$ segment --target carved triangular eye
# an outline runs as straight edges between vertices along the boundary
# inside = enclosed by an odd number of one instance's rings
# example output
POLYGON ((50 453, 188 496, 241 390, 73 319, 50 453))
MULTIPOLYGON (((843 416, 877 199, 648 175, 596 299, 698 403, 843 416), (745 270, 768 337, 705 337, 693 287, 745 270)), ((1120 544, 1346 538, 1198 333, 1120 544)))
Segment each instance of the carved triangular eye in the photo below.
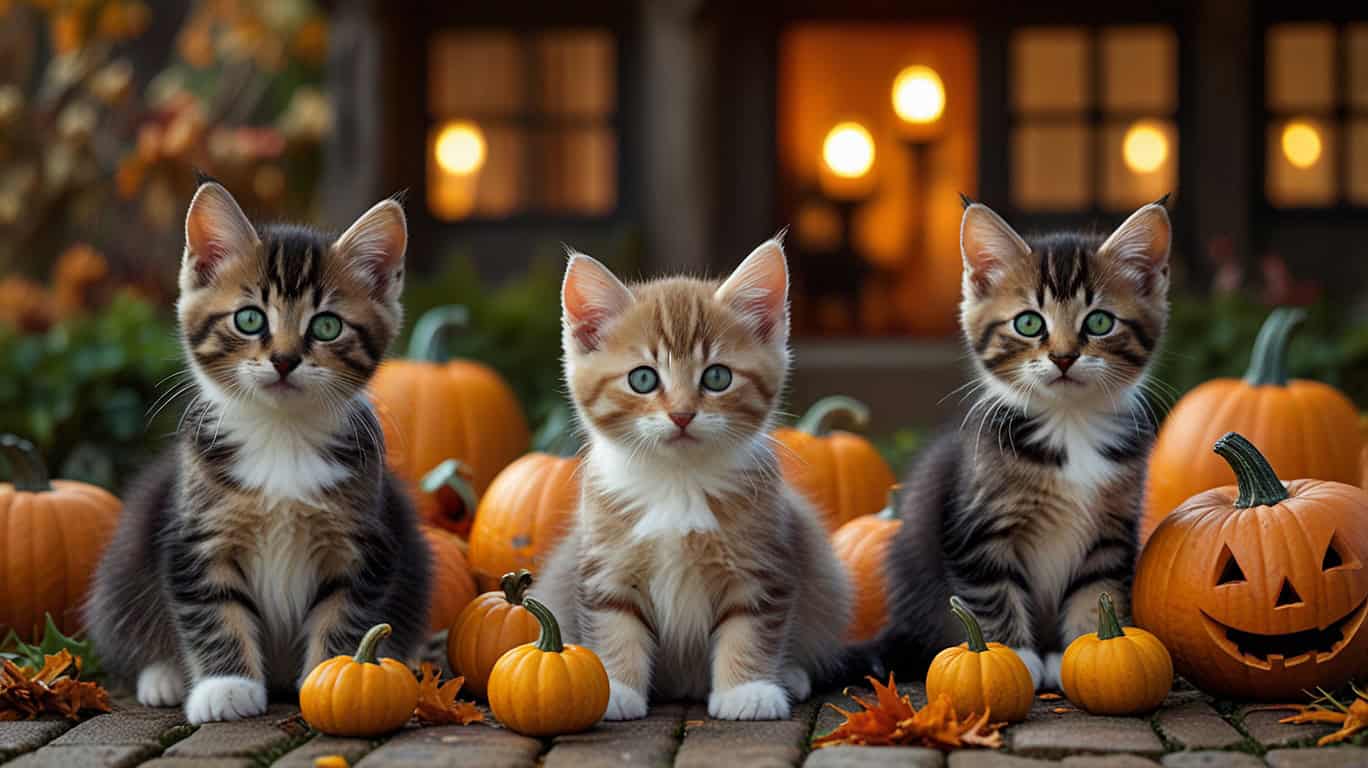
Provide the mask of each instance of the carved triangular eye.
POLYGON ((1223 550, 1222 555, 1224 562, 1223 566, 1217 581, 1218 586, 1222 585, 1245 582, 1246 578, 1233 554, 1227 545, 1223 550))
POLYGON ((1332 539, 1328 546, 1323 560, 1322 567, 1323 571, 1327 571, 1344 565, 1344 560, 1336 546, 1336 542, 1332 539))
POLYGON ((1302 599, 1288 579, 1285 578, 1280 592, 1274 607, 1279 607, 1295 605, 1302 603, 1302 599))

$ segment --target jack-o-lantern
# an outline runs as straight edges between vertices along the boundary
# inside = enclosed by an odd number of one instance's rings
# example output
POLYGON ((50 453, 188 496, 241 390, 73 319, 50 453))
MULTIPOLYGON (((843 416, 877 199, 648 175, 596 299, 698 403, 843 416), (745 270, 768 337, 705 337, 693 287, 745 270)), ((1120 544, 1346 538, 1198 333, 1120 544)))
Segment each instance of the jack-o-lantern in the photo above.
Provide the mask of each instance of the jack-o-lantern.
POLYGON ((1151 537, 1138 562, 1133 593, 1134 622, 1157 635, 1170 651, 1178 672, 1207 692, 1237 698, 1286 700, 1318 687, 1333 690, 1368 668, 1368 633, 1363 627, 1368 598, 1368 492, 1348 484, 1310 479, 1293 480, 1284 485, 1258 450, 1242 436, 1231 432, 1216 442, 1215 451, 1230 464, 1239 483, 1193 496, 1162 522, 1151 537))

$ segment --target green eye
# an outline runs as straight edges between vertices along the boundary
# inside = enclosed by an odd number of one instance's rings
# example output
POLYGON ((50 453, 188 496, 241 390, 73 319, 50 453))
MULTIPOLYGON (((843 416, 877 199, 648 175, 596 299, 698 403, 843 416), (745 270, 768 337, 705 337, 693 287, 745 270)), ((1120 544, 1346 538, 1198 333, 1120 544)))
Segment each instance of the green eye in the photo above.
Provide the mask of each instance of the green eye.
POLYGON ((335 340, 342 332, 343 324, 340 318, 333 313, 325 312, 317 315, 310 321, 309 332, 314 339, 325 342, 335 340))
POLYGON ((246 307, 237 311, 234 315, 234 323, 238 331, 247 335, 255 335, 264 331, 266 324, 266 318, 263 311, 255 307, 246 307))
POLYGON ((1045 328, 1044 318, 1037 312, 1028 310, 1017 315, 1013 324, 1015 331, 1022 336, 1030 338, 1040 336, 1045 328))
POLYGON ((730 369, 724 365, 714 364, 705 369, 702 378, 702 384, 704 388, 716 392, 720 392, 725 390, 730 386, 733 377, 730 369))
POLYGON ((1101 310, 1095 310, 1087 315, 1084 321, 1084 325, 1086 333, 1093 336, 1104 336, 1111 332, 1115 324, 1115 319, 1113 315, 1108 312, 1101 310))
POLYGON ((658 373, 654 369, 647 366, 642 366, 634 369, 629 373, 628 380, 629 385, 633 391, 639 394, 648 394, 657 388, 659 381, 658 373))

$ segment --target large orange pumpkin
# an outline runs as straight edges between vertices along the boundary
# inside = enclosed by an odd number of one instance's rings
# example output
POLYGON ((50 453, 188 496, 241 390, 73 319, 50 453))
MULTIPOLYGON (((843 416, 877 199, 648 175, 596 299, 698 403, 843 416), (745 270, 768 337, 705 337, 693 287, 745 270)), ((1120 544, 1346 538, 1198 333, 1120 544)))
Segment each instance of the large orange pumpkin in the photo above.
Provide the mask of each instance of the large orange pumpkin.
POLYGON ((470 538, 470 565, 479 573, 492 576, 522 569, 537 570, 543 557, 559 542, 571 523, 579 499, 578 459, 533 452, 520 458, 500 472, 481 499, 470 538))
POLYGON ((876 513, 883 507, 886 491, 895 481, 894 474, 873 444, 859 435, 844 431, 830 431, 830 421, 843 416, 857 428, 864 428, 869 422, 869 408, 854 399, 842 396, 831 396, 815 403, 794 428, 780 428, 773 435, 779 442, 778 454, 784 478, 815 505, 829 533, 856 517, 876 513))
POLYGON ((1227 431, 1238 431, 1259 446, 1280 477, 1319 479, 1358 484, 1362 481, 1357 409, 1347 397, 1329 385, 1313 381, 1289 380, 1285 361, 1288 336, 1305 315, 1304 310, 1279 308, 1268 317, 1256 340, 1249 368, 1243 380, 1217 379, 1204 383, 1184 396, 1165 420, 1150 458, 1146 495, 1146 509, 1140 532, 1143 542, 1163 518, 1193 494, 1233 483, 1231 470, 1207 448, 1227 431))
POLYGON ((482 594, 465 608, 450 627, 447 646, 448 661, 456 674, 465 677, 465 689, 480 699, 485 697, 490 673, 501 656, 515 647, 536 641, 539 634, 539 621, 522 605, 533 578, 528 570, 505 573, 500 582, 500 589, 482 594))
POLYGON ((465 536, 469 531, 474 511, 461 505, 445 510, 432 495, 420 492, 419 483, 422 477, 447 459, 457 459, 469 468, 475 493, 482 494, 497 473, 528 449, 529 433, 526 419, 512 390, 494 370, 482 364, 465 360, 437 361, 437 338, 447 329, 464 323, 464 307, 441 307, 426 313, 416 324, 410 344, 408 359, 390 360, 379 366, 370 387, 381 420, 390 467, 406 482, 424 519, 465 536))
POLYGON ((429 627, 435 632, 447 629, 467 606, 477 597, 477 586, 473 575, 467 563, 462 540, 456 535, 442 529, 424 525, 423 532, 429 547, 433 563, 432 584, 429 606, 429 627))
POLYGON ((1195 495, 1158 526, 1139 558, 1133 591, 1134 622, 1157 636, 1170 651, 1177 671, 1208 693, 1233 698, 1295 700, 1305 690, 1334 690, 1368 668, 1368 633, 1363 627, 1368 597, 1368 493, 1355 485, 1311 479, 1293 480, 1284 486, 1257 448, 1235 432, 1216 441, 1215 450, 1232 468, 1238 483, 1195 495))
POLYGON ((101 488, 76 481, 49 480, 44 464, 31 443, 11 435, 0 435, 0 451, 9 466, 13 482, 0 484, 0 586, 0 638, 13 629, 23 641, 36 642, 45 621, 45 613, 50 613, 63 633, 70 635, 80 630, 80 609, 102 550, 111 537, 121 510, 120 500, 101 488))
POLYGON ((849 573, 854 587, 854 616, 846 637, 852 642, 862 642, 872 638, 888 623, 886 570, 885 562, 889 546, 903 524, 897 516, 899 485, 890 490, 888 506, 878 514, 862 516, 844 524, 831 538, 831 544, 837 556, 849 573))

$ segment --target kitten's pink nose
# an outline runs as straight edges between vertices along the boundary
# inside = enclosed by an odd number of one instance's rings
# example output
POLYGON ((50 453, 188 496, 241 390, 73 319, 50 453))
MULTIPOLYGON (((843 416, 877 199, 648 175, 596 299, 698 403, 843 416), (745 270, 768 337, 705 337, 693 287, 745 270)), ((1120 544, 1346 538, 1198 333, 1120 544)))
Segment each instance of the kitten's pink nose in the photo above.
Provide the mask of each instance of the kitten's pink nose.
POLYGON ((1060 370, 1063 373, 1067 373, 1068 369, 1078 360, 1079 355, 1075 354, 1071 355, 1058 355, 1050 354, 1049 357, 1060 370))
POLYGON ((670 412, 669 417, 672 422, 682 430, 686 428, 695 418, 697 412, 670 412))
POLYGON ((297 355, 285 355, 271 354, 270 361, 277 372, 282 380, 299 365, 301 361, 301 357, 297 355))

